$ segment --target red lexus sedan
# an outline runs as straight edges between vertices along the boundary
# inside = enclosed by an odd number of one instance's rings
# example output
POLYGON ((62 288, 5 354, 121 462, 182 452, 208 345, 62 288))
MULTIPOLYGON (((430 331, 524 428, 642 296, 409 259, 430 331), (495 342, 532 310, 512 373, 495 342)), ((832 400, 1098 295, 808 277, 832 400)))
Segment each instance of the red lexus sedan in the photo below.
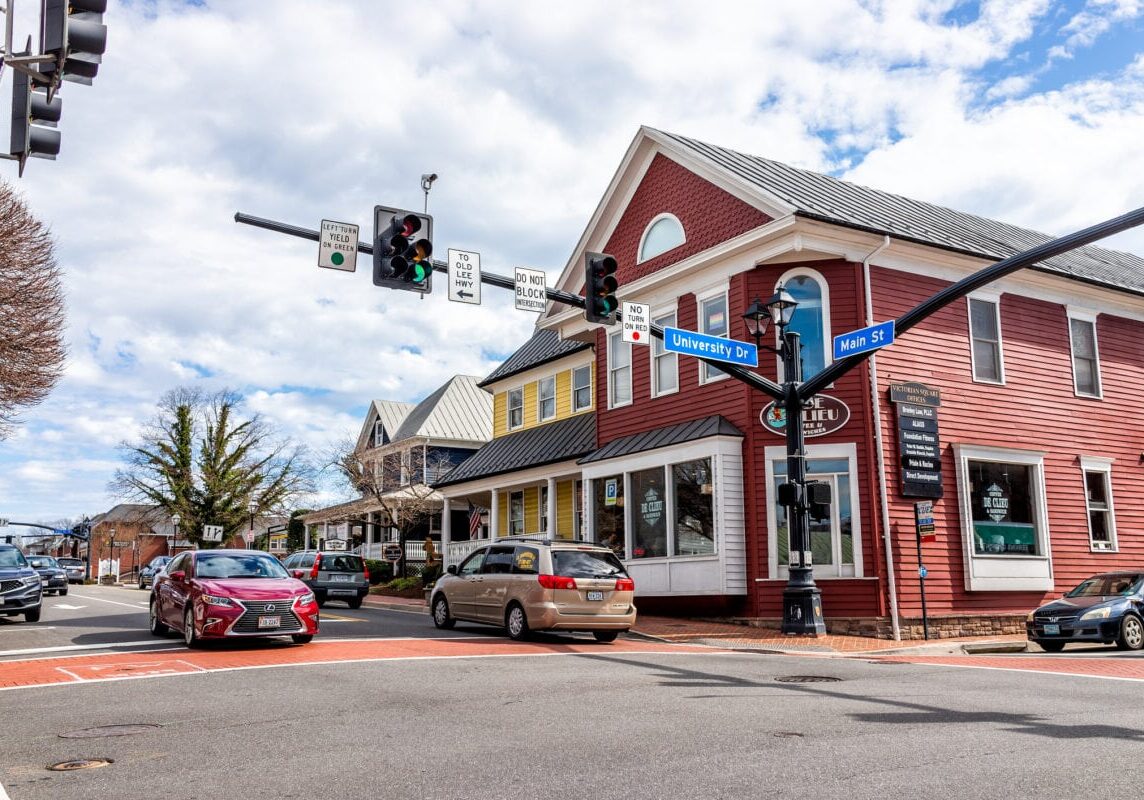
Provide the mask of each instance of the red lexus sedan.
POLYGON ((319 609, 312 591, 302 582, 292 577, 275 557, 261 550, 217 550, 186 551, 174 557, 165 570, 155 577, 150 597, 150 631, 160 637, 172 630, 182 631, 187 647, 196 647, 203 639, 284 636, 290 636, 298 644, 309 643, 318 631, 319 609))

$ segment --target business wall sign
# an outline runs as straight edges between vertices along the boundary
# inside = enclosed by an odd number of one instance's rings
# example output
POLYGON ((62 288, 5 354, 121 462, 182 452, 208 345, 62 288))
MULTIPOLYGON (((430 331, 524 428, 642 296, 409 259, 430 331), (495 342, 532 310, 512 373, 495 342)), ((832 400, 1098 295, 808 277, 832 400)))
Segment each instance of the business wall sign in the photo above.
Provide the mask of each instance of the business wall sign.
MULTIPOLYGON (((803 435, 807 438, 822 436, 837 431, 846 425, 851 416, 849 407, 840 399, 826 395, 819 394, 813 396, 804 406, 802 413, 803 435)), ((786 409, 780 404, 774 401, 765 406, 760 413, 760 421, 764 428, 777 435, 786 436, 786 409)))
POLYGON ((941 498, 943 494, 943 482, 938 411, 940 404, 940 390, 917 382, 890 385, 890 400, 895 404, 900 465, 900 492, 903 497, 941 498))

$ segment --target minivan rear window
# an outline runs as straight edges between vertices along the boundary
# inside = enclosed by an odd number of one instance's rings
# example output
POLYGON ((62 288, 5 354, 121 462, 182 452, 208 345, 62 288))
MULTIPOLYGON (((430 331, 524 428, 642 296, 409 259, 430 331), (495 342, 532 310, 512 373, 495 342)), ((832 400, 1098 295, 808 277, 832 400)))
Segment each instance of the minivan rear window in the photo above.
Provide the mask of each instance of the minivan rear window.
POLYGON ((330 556, 323 553, 320 565, 320 570, 331 572, 363 572, 362 563, 360 557, 346 555, 330 556))
POLYGON ((626 577, 627 574, 622 564, 611 551, 553 550, 551 554, 555 575, 575 578, 608 577, 626 577))

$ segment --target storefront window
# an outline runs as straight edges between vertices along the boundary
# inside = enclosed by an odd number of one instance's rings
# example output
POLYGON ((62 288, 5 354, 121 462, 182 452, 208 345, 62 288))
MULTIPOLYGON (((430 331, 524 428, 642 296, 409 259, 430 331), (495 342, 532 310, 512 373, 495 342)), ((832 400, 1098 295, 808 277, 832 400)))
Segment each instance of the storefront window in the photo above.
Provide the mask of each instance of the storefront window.
POLYGON ((674 554, 679 555, 704 555, 715 553, 713 517, 713 487, 711 460, 707 458, 673 465, 672 472, 675 503, 674 526, 674 554))
POLYGON ((1038 536, 1034 519, 1034 503, 1033 470, 1029 465, 999 462, 969 460, 968 465, 971 511, 975 553, 981 555, 1039 555, 1038 536))
POLYGON ((625 558, 624 491, 623 474, 593 480, 593 508, 595 519, 594 531, 597 543, 611 548, 621 559, 625 558))
MULTIPOLYGON (((807 479, 826 482, 830 485, 832 501, 827 516, 820 520, 810 519, 812 566, 833 567, 836 575, 855 575, 854 541, 849 466, 849 460, 844 458, 812 459, 807 460, 807 479)), ((778 486, 787 480, 786 460, 776 460, 773 465, 774 483, 773 492, 779 565, 789 564, 789 531, 786 508, 778 504, 778 486)))
POLYGON ((630 473, 633 498, 633 533, 632 558, 663 557, 667 555, 667 528, 665 490, 665 472, 662 467, 630 473))

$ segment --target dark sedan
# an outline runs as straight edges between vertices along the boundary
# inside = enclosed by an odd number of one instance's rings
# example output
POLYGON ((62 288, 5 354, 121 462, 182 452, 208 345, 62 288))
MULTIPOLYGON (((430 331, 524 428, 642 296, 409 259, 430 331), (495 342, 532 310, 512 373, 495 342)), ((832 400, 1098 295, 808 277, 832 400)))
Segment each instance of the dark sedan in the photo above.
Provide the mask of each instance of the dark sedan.
POLYGON ((43 583, 42 587, 44 595, 54 593, 65 596, 68 592, 69 582, 66 571, 57 563, 54 557, 43 555, 29 555, 28 559, 29 565, 39 573, 43 583))
POLYGON ((154 579, 171 560, 172 556, 157 556, 146 565, 140 569, 138 579, 138 588, 142 590, 147 588, 153 584, 154 579))
POLYGON ((1070 642, 1114 644, 1121 650, 1141 650, 1144 645, 1144 572, 1114 572, 1095 575, 1085 580, 1061 598, 1040 607, 1028 615, 1026 627, 1028 639, 1048 652, 1059 652, 1070 642))

